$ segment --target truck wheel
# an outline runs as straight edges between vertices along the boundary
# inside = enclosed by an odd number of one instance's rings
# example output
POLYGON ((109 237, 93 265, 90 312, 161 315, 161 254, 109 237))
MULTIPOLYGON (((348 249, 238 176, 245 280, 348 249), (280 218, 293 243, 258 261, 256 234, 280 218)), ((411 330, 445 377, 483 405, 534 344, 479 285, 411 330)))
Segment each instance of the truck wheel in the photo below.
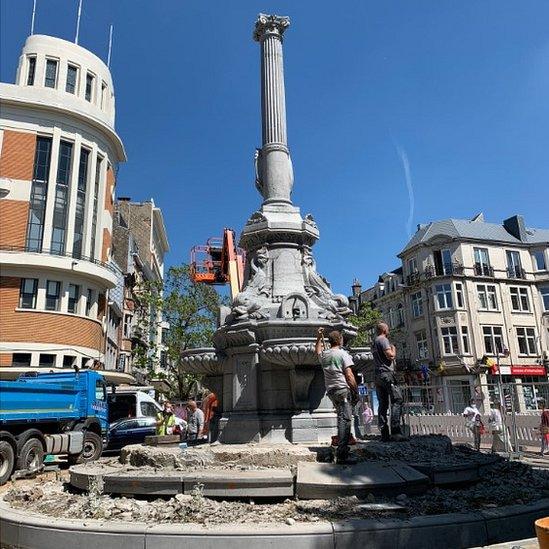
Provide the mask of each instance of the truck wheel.
POLYGON ((69 456, 69 464, 78 464, 97 460, 101 456, 103 449, 103 445, 102 438, 94 432, 88 431, 84 435, 84 440, 82 452, 80 454, 69 456))
POLYGON ((0 440, 0 485, 5 484, 10 477, 13 471, 15 462, 15 454, 12 445, 8 442, 4 440, 0 440))
POLYGON ((43 466, 44 450, 41 441, 37 438, 32 437, 27 440, 20 449, 17 461, 17 468, 21 470, 32 470, 39 469, 43 466))

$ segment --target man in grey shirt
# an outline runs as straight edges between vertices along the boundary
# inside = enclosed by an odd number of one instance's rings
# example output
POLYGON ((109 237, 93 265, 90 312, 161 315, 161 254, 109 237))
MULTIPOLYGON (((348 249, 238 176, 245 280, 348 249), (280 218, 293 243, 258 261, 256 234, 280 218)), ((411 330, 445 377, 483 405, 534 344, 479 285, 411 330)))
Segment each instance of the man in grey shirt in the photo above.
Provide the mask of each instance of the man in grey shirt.
POLYGON ((341 348, 343 341, 342 334, 338 331, 329 332, 328 338, 330 345, 330 349, 323 349, 323 342, 324 332, 321 327, 318 332, 315 348, 323 370, 327 394, 333 403, 337 413, 338 443, 336 454, 336 461, 340 464, 352 464, 357 461, 350 457, 349 439, 350 439, 352 416, 352 398, 357 392, 357 384, 351 368, 353 364, 351 356, 341 348))
POLYGON ((403 401, 401 391, 396 385, 394 365, 394 361, 396 357, 396 349, 389 341, 388 337, 389 333, 389 328, 386 323, 380 322, 377 326, 377 336, 372 347, 375 371, 375 382, 378 399, 378 422, 383 442, 393 440, 398 441, 403 439, 401 428, 402 405, 403 401), (391 412, 390 419, 391 429, 389 432, 389 421, 387 415, 390 403, 391 407, 391 412))
POLYGON ((197 405, 196 401, 190 400, 187 404, 187 409, 188 413, 187 420, 187 438, 189 442, 197 442, 202 438, 204 426, 204 413, 197 405))

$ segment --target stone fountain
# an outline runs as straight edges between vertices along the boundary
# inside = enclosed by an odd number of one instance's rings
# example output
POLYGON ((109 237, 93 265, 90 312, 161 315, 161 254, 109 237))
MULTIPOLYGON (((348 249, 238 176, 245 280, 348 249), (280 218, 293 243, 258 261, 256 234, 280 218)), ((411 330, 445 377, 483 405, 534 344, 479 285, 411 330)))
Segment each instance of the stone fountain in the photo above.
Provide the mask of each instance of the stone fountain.
POLYGON ((319 238, 319 230, 311 214, 303 216, 291 200, 294 178, 287 137, 283 60, 283 36, 290 24, 289 17, 259 14, 252 37, 261 45, 262 146, 255 154, 255 186, 263 198, 262 206, 251 215, 241 233, 240 245, 246 252, 245 280, 242 292, 236 296, 231 307, 221 311, 219 327, 213 338, 214 348, 188 350, 182 357, 182 371, 203 374, 205 385, 217 394, 220 401, 220 442, 239 443, 255 441, 278 442, 325 442, 335 431, 336 420, 332 405, 325 393, 323 375, 314 350, 314 343, 318 327, 341 330, 348 341, 356 335, 356 329, 344 319, 350 312, 347 298, 332 291, 328 282, 317 271, 311 248, 319 238))

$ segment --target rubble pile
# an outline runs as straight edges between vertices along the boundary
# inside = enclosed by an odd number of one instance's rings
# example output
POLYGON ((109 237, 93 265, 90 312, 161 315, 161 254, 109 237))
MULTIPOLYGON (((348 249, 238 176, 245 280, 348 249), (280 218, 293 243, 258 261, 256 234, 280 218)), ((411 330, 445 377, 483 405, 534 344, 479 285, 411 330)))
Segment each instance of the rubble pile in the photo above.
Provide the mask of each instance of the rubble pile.
POLYGON ((296 465, 300 461, 316 461, 316 453, 307 447, 290 445, 212 445, 187 448, 183 451, 177 446, 146 446, 138 444, 124 447, 120 455, 120 463, 134 467, 148 467, 181 470, 194 470, 212 467, 229 469, 242 467, 254 469, 263 468, 289 468, 296 465))
POLYGON ((299 522, 334 521, 361 518, 405 518, 413 516, 473 511, 513 504, 525 504, 549 496, 549 474, 544 471, 537 471, 522 463, 501 461, 485 468, 479 483, 459 489, 445 489, 433 488, 421 496, 409 497, 403 494, 393 497, 375 497, 371 494, 364 500, 359 500, 355 496, 330 500, 287 500, 281 503, 257 504, 252 501, 221 501, 203 497, 199 486, 191 495, 179 494, 169 499, 147 500, 103 495, 100 480, 87 494, 71 493, 62 482, 53 480, 37 486, 10 489, 3 498, 15 508, 52 517, 128 521, 148 523, 187 523, 199 525, 285 523, 289 525, 299 522))
POLYGON ((463 465, 468 462, 479 463, 485 463, 493 460, 493 456, 477 452, 465 445, 459 445, 453 446, 450 438, 444 435, 427 435, 411 436, 408 440, 397 443, 383 443, 378 438, 359 442, 355 454, 365 461, 402 461, 410 464, 417 463, 428 463, 433 466, 463 465))

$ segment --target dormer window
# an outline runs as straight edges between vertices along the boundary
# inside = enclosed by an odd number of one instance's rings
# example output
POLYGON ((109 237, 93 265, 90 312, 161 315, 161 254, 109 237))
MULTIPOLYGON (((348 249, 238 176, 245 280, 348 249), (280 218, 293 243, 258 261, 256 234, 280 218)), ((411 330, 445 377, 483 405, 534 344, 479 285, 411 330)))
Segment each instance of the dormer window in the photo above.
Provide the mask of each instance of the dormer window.
POLYGON ((29 86, 33 86, 34 84, 35 75, 36 63, 36 57, 32 56, 33 57, 28 57, 28 64, 27 81, 27 85, 29 86))
POLYGON ((92 102, 93 96, 94 77, 93 74, 92 74, 88 72, 86 75, 85 99, 90 102, 92 102))
POLYGON ((73 94, 75 94, 77 85, 78 69, 75 65, 68 65, 67 72, 66 88, 66 92, 73 94))
POLYGON ((54 88, 56 87, 57 75, 58 61, 51 59, 47 59, 46 64, 45 87, 54 88))

